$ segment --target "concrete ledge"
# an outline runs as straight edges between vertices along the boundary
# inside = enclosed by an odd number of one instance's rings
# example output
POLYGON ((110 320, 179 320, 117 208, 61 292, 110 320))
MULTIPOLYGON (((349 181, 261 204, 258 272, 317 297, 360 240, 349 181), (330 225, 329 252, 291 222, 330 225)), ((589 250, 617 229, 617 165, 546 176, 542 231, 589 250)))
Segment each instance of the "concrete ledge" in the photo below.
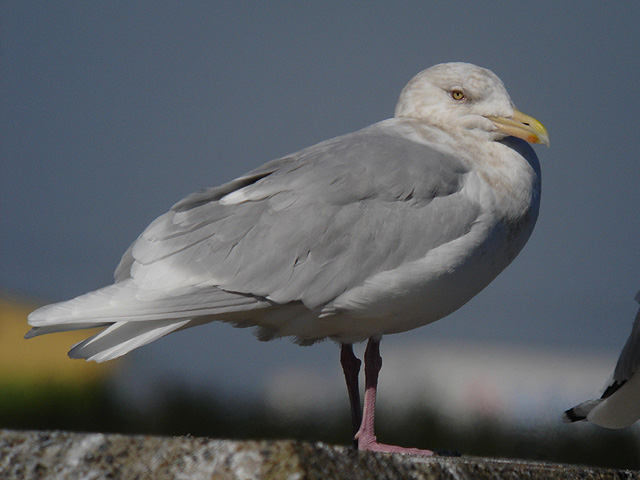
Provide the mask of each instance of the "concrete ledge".
POLYGON ((361 452, 344 447, 284 440, 276 441, 244 441, 214 440, 205 438, 136 436, 114 434, 0 430, 0 479, 58 479, 77 478, 97 480, 106 479, 163 479, 216 480, 284 479, 293 480, 320 479, 350 480, 367 479, 450 479, 454 480, 511 479, 640 479, 640 472, 591 468, 578 466, 474 457, 420 457, 361 452))

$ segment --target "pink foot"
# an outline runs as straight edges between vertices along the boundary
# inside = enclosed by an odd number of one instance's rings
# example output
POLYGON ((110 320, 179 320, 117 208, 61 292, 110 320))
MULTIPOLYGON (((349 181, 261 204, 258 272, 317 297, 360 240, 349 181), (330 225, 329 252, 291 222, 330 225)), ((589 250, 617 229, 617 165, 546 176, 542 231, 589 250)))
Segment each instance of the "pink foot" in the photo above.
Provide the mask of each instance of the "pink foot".
POLYGON ((375 437, 363 431, 359 431, 355 438, 358 440, 358 450, 364 451, 366 450, 371 451, 393 453, 408 454, 430 456, 435 454, 433 451, 414 448, 408 448, 378 443, 375 437))
POLYGON ((426 456, 430 456, 434 455, 434 452, 430 450, 425 450, 414 448, 409 448, 383 444, 377 442, 373 442, 367 445, 358 446, 358 450, 366 450, 371 451, 392 453, 409 454, 426 456))

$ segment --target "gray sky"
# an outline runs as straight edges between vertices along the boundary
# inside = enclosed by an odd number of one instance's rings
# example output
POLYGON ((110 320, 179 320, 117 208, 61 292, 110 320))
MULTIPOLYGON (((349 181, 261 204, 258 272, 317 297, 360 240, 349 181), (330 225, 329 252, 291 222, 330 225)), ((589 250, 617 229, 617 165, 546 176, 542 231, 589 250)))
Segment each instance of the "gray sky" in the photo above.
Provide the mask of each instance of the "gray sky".
MULTIPOLYGON (((640 2, 456 2, 37 2, 7 1, 0 3, 0 222, 0 290, 31 296, 43 302, 62 300, 108 284, 123 251, 150 222, 191 191, 225 182, 267 161, 334 136, 347 133, 391 116, 400 90, 413 75, 432 64, 448 61, 467 61, 491 69, 502 78, 518 108, 542 121, 550 132, 552 148, 536 147, 543 170, 542 208, 536 231, 520 256, 492 285, 450 318, 412 332, 390 337, 384 343, 439 336, 621 349, 637 309, 632 297, 640 287, 639 157, 637 153, 640 65, 640 2)), ((223 388, 242 388, 260 381, 272 367, 292 361, 331 365, 339 373, 337 348, 329 343, 303 349, 284 341, 260 344, 248 332, 214 324, 169 337, 133 354, 134 358, 153 358, 158 369, 215 380, 223 388)))

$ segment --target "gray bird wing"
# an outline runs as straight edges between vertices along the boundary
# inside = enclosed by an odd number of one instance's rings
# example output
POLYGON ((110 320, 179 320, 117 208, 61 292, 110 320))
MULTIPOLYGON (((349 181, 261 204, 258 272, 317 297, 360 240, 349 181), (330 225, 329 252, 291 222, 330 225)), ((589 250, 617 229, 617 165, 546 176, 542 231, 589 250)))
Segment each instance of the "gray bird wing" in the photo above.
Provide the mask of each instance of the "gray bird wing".
MULTIPOLYGON (((630 334, 623 348, 615 368, 612 376, 606 384, 606 386, 600 398, 586 401, 564 412, 563 419, 566 422, 584 421, 594 409, 604 402, 621 388, 640 368, 640 309, 637 314, 630 334)), ((635 296, 636 301, 640 302, 640 291, 635 296)), ((612 428, 608 425, 600 423, 602 421, 595 421, 595 423, 612 428)), ((637 420, 632 417, 629 425, 637 420)), ((621 428, 619 425, 613 428, 621 428)), ((612 409, 616 407, 609 407, 612 409)))
POLYGON ((215 286, 226 291, 258 296, 280 304, 301 300, 310 309, 321 307, 346 291, 360 285, 372 275, 424 257, 428 251, 467 233, 480 214, 480 207, 461 192, 468 169, 460 160, 427 144, 414 141, 395 127, 399 122, 410 123, 407 119, 392 119, 354 133, 323 142, 291 155, 268 163, 227 184, 190 195, 150 225, 130 248, 116 271, 117 281, 132 277, 137 284, 145 288, 170 290, 187 286, 215 286))
MULTIPOLYGON (((636 372, 640 369, 640 309, 636 315, 632 330, 622 350, 614 371, 612 384, 604 391, 603 397, 609 396, 619 388, 636 372)), ((635 296, 636 301, 640 302, 640 291, 635 296)))

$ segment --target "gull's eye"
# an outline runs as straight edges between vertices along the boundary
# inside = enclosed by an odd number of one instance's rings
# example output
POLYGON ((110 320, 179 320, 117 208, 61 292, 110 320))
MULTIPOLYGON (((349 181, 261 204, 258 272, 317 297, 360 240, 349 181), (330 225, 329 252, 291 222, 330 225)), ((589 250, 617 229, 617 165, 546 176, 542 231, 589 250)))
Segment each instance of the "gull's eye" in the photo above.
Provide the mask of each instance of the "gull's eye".
POLYGON ((456 89, 451 91, 451 96, 454 100, 459 101, 464 100, 465 98, 465 94, 460 90, 456 89))

